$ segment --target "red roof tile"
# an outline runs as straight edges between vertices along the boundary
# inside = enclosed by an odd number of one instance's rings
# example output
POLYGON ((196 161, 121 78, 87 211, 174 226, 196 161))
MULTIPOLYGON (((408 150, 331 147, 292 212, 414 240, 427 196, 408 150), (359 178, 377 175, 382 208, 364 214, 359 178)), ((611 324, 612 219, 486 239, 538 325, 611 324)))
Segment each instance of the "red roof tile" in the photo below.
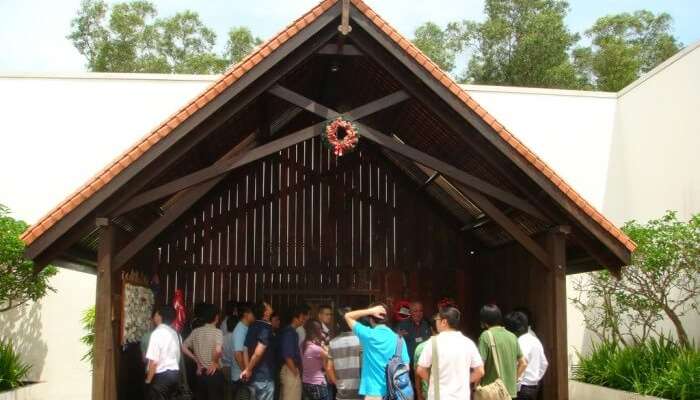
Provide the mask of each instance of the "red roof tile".
MULTIPOLYGON (((254 52, 230 69, 199 96, 190 102, 119 157, 25 232, 21 239, 27 244, 31 243, 63 217, 115 177, 120 172, 189 117, 208 103, 280 46, 335 4, 339 0, 325 0, 291 24, 280 33, 262 45, 254 52)), ((625 246, 631 252, 637 247, 629 238, 610 222, 575 191, 545 163, 540 159, 482 107, 448 75, 361 0, 351 0, 355 7, 380 28, 391 39, 410 55, 430 74, 453 94, 491 126, 500 137, 547 177, 575 204, 625 246)))

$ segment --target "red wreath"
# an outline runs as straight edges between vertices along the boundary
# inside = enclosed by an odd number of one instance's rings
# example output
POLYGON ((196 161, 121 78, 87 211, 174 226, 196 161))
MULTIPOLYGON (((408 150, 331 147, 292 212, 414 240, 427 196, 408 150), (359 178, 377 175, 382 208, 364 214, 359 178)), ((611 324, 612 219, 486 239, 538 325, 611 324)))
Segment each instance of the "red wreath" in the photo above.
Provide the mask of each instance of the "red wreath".
POLYGON ((325 143, 332 149, 335 156, 343 156, 343 154, 354 150, 359 140, 359 136, 356 127, 350 122, 339 117, 327 124, 323 137, 325 143))

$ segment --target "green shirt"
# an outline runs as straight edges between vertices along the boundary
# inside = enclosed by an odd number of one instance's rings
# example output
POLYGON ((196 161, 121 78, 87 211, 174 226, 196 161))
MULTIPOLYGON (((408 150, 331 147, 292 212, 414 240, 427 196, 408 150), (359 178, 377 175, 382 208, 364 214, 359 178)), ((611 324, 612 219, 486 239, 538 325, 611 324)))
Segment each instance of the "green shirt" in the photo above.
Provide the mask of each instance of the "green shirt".
MULTIPOLYGON (((500 363, 499 364, 501 374, 501 378, 513 399, 517 396, 517 360, 523 355, 516 336, 501 326, 497 326, 489 329, 493 336, 497 350, 500 363)), ((485 374, 481 382, 482 385, 486 385, 495 381, 498 377, 490 345, 489 336, 484 331, 479 338, 479 351, 484 362, 485 368, 485 374)))
MULTIPOLYGON (((423 350, 425 346, 429 341, 425 340, 417 345, 415 350, 413 366, 414 371, 417 370, 418 361, 423 350)), ((423 394, 423 398, 426 399, 428 398, 428 393, 429 385, 427 380, 421 380, 421 390, 423 394)))

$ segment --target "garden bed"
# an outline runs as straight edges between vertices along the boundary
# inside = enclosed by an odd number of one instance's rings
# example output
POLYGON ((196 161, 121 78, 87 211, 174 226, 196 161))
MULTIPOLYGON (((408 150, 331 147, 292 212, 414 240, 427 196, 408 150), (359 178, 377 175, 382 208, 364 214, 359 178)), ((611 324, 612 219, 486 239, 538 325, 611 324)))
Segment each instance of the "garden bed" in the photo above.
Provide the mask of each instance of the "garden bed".
POLYGON ((42 382, 28 382, 25 384, 17 388, 7 391, 0 392, 0 400, 32 400, 36 398, 37 392, 40 386, 46 384, 42 382))
POLYGON ((569 382, 569 400, 599 400, 603 399, 608 400, 666 400, 658 397, 647 396, 625 391, 607 388, 602 386, 594 385, 571 380, 569 382))

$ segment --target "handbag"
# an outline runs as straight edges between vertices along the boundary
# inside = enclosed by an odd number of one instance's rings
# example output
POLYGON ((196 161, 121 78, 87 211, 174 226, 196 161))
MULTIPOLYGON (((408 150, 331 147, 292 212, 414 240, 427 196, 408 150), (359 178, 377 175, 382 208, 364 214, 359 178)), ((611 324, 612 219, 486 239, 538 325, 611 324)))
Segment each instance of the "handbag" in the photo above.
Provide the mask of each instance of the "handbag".
POLYGON ((430 386, 434 384, 434 400, 440 400, 439 381, 439 361, 437 345, 437 336, 435 336, 431 339, 432 351, 432 359, 431 378, 429 382, 430 386))
POLYGON ((493 382, 485 386, 478 385, 475 391, 474 396, 475 400, 511 400, 510 394, 501 378, 498 353, 492 333, 487 329, 487 334, 494 359, 494 362, 497 374, 497 379, 493 382))

